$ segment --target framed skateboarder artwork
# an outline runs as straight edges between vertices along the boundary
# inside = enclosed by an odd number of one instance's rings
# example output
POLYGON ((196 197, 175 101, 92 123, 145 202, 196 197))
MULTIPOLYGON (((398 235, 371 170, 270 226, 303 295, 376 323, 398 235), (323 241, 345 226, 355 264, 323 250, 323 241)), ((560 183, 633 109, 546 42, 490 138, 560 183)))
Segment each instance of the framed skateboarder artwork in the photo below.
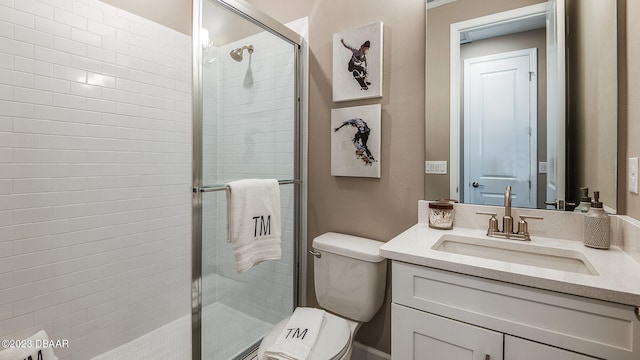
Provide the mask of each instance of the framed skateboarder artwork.
POLYGON ((383 63, 383 22, 378 22, 363 27, 334 34, 333 39, 333 101, 336 102, 360 99, 382 97, 383 63))
POLYGON ((381 104, 334 109, 331 113, 331 176, 367 177, 380 178, 380 171, 381 117, 381 104))

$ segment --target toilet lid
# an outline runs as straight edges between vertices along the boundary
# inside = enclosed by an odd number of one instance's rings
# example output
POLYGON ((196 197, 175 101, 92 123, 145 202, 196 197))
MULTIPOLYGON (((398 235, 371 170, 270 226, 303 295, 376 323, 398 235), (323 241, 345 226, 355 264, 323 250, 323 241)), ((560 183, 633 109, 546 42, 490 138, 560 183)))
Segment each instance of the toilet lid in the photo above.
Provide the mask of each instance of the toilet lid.
MULTIPOLYGON (((326 312, 324 316, 324 320, 309 360, 329 360, 339 359, 347 352, 351 339, 351 333, 350 328, 346 320, 330 313, 326 312)), ((259 348, 258 355, 258 360, 266 360, 267 358, 264 353, 277 339, 279 335, 284 329, 290 317, 287 317, 274 326, 265 336, 259 348)))

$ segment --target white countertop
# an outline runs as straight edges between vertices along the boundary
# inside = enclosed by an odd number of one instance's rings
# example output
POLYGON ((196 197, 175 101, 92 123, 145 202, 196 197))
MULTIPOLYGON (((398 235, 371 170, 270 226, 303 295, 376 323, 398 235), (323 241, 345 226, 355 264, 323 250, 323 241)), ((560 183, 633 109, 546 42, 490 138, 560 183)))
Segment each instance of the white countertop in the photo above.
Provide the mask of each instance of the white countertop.
POLYGON ((602 250, 585 247, 581 241, 555 239, 532 235, 531 242, 518 242, 526 245, 551 247, 561 250, 572 250, 581 252, 597 271, 599 275, 582 274, 538 267, 451 253, 432 249, 443 234, 452 234, 489 239, 498 242, 511 242, 518 241, 486 237, 486 230, 455 227, 453 230, 439 230, 430 228, 426 223, 418 223, 392 239, 380 248, 380 254, 388 259, 495 280, 580 296, 640 307, 640 263, 617 246, 613 246, 608 250, 602 250))

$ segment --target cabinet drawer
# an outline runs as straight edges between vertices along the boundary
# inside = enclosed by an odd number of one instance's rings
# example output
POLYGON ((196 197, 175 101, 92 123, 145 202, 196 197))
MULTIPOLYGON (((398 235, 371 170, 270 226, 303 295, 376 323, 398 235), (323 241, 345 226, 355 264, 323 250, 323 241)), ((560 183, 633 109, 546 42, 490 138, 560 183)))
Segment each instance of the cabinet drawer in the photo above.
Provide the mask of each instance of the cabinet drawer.
POLYGON ((545 345, 507 335, 504 336, 504 351, 505 353, 504 360, 538 360, 542 359, 547 360, 596 360, 596 358, 575 353, 545 345))
POLYGON ((638 360, 640 356, 640 323, 633 307, 506 283, 393 261, 392 269, 392 296, 395 303, 502 332, 606 359, 625 360, 638 360))

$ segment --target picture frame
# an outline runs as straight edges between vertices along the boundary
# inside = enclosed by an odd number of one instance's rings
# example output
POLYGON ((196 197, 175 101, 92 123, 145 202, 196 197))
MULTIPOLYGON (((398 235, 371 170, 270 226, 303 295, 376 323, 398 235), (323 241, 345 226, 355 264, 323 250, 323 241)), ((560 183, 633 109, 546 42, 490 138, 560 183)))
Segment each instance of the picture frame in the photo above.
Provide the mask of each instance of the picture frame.
POLYGON ((363 177, 380 178, 381 136, 381 104, 332 109, 331 114, 331 176, 363 177))
POLYGON ((383 22, 377 22, 362 27, 333 34, 333 102, 339 102, 360 99, 383 97, 383 22))

